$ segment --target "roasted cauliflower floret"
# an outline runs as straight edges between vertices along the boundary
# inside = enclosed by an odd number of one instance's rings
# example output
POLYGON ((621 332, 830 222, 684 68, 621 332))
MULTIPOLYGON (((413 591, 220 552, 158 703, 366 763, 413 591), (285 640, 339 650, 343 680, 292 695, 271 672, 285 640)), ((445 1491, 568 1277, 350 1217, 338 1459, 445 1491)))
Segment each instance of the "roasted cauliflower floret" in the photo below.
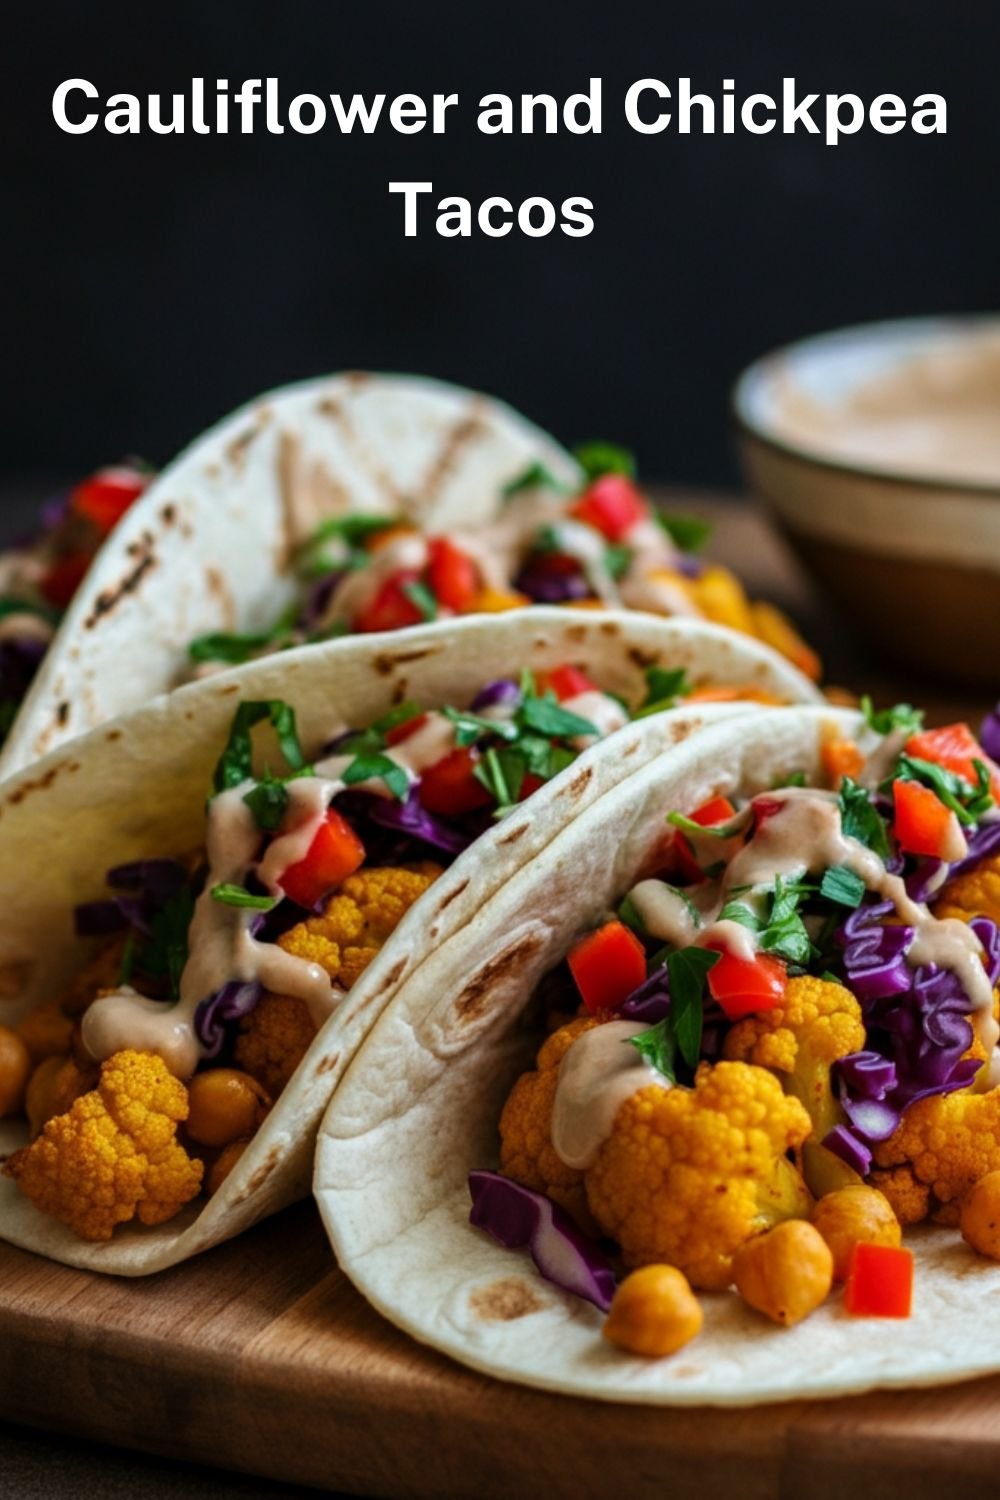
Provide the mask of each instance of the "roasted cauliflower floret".
POLYGON ((934 915, 939 918, 958 918, 967 922, 981 914, 1000 924, 1000 854, 982 860, 976 867, 947 884, 934 906, 934 915))
POLYGON ((859 1004, 849 990, 835 982, 805 975, 790 979, 782 1003, 770 1011, 751 1016, 736 1023, 725 1038, 723 1052, 726 1059, 739 1060, 775 1070, 781 1075, 786 1090, 804 1103, 813 1123, 813 1133, 820 1138, 837 1123, 838 1115, 830 1083, 830 1066, 835 1060, 865 1047, 865 1031, 859 1004))
POLYGON ((800 1101, 785 1095, 770 1071, 738 1061, 699 1066, 693 1089, 650 1085, 627 1099, 618 1110, 613 1128, 584 1177, 589 1207, 599 1228, 619 1243, 627 1266, 664 1262, 681 1268, 692 1284, 707 1289, 722 1289, 731 1283, 733 1255, 744 1242, 784 1218, 809 1216, 811 1200, 804 1183, 785 1153, 805 1141, 812 1125, 800 1101))
POLYGON ((11 1156, 4 1170, 41 1211, 59 1219, 86 1240, 108 1241, 117 1225, 137 1217, 147 1226, 166 1222, 201 1190, 203 1164, 189 1157, 176 1139, 177 1126, 188 1114, 188 1091, 156 1054, 128 1050, 117 1053, 103 1064, 97 1088, 75 1100, 68 1112, 49 1120, 40 1136, 29 1146, 11 1156))
POLYGON ((567 1210, 582 1227, 593 1228, 583 1186, 583 1172, 566 1165, 557 1154, 551 1142, 551 1122, 560 1064, 572 1043, 583 1033, 599 1023, 593 1018, 578 1018, 553 1033, 538 1052, 535 1071, 525 1073, 518 1079, 505 1104, 500 1121, 500 1171, 531 1189, 544 1193, 567 1210))
POLYGON ((253 1011, 241 1021, 235 1049, 235 1059, 237 1066, 254 1078, 273 1099, 281 1092, 295 1071, 316 1035, 316 1027, 305 1002, 296 997, 264 992, 253 1011))
MULTIPOLYGON (((939 1223, 957 1224, 960 1198, 974 1183, 989 1172, 1000 1169, 1000 1087, 984 1093, 970 1093, 967 1089, 917 1100, 905 1110, 899 1126, 890 1139, 874 1149, 875 1166, 884 1169, 908 1168, 913 1178, 929 1192, 925 1207, 939 1223)), ((902 1222, 916 1222, 902 1215, 893 1194, 893 1185, 882 1172, 875 1172, 872 1182, 886 1194, 902 1222)), ((912 1189, 914 1212, 918 1204, 916 1189, 912 1189)))
POLYGON ((870 1177, 871 1185, 883 1193, 900 1223, 903 1227, 920 1222, 926 1218, 930 1210, 930 1188, 917 1179, 909 1165, 902 1165, 886 1170, 875 1170, 870 1177))
POLYGON ((442 868, 430 861, 411 865, 366 868, 349 877, 327 904, 323 915, 308 918, 281 936, 277 941, 284 950, 319 966, 339 985, 348 989, 360 976, 412 905, 442 872, 442 868))

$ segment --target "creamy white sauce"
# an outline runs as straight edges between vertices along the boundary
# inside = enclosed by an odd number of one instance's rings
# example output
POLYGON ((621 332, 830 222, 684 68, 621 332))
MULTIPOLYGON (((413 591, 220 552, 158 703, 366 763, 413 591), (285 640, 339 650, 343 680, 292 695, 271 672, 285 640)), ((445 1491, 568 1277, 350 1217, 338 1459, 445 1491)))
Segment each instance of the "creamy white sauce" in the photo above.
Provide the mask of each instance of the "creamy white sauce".
POLYGON ((402 570, 419 572, 426 566, 428 558, 428 539, 421 534, 408 532, 392 538, 371 552, 370 559, 363 567, 349 572, 334 590, 323 612, 316 628, 320 630, 339 620, 353 621, 373 603, 378 593, 394 574, 402 570))
POLYGON ((594 725, 596 733, 591 735, 583 734, 569 738, 568 742, 573 749, 582 750, 596 743, 599 739, 614 733, 628 722, 628 715, 616 700, 597 689, 589 689, 563 701, 561 707, 594 725))
POLYGON ((561 1060, 552 1114, 551 1139, 555 1152, 568 1167, 582 1170, 590 1166, 611 1130, 617 1111, 627 1098, 651 1084, 670 1087, 669 1081, 641 1056, 629 1040, 651 1028, 641 1023, 611 1020, 578 1035, 561 1060))

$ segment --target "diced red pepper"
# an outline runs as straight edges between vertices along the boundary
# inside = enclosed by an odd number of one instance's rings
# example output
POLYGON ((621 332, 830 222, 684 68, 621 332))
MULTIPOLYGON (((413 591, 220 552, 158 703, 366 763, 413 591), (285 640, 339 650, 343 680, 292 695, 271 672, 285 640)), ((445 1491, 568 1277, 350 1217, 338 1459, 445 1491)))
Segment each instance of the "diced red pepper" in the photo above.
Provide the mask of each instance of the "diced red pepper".
POLYGON ((923 731, 910 736, 905 745, 906 753, 914 757, 935 763, 962 777, 974 786, 976 782, 976 773, 972 762, 977 759, 982 760, 990 770, 990 784, 994 799, 1000 801, 1000 770, 983 751, 976 737, 966 723, 957 723, 923 731))
POLYGON ((615 1010, 646 979, 646 959, 644 947, 637 936, 619 920, 613 920, 583 939, 571 949, 568 955, 568 964, 586 1008, 592 1012, 615 1010))
POLYGON ((412 570, 401 570, 388 578, 371 601, 354 620, 355 631, 366 633, 400 629, 421 623, 424 617, 420 609, 408 596, 404 589, 405 584, 419 580, 419 573, 412 570))
POLYGON ((490 806, 494 800, 488 789, 475 777, 474 772, 479 756, 474 747, 457 747, 439 761, 423 771, 418 794, 422 805, 430 812, 447 816, 456 816, 490 806))
POLYGON ((470 611, 479 589, 478 571, 472 559, 445 536, 429 539, 427 582, 438 603, 457 614, 470 611))
POLYGON ((311 908, 329 892, 337 887, 361 865, 365 857, 364 846, 352 828, 338 812, 331 808, 312 841, 304 858, 290 866, 281 875, 279 883, 286 895, 300 906, 311 908))
POLYGON ((740 957, 720 947, 721 958, 708 972, 707 983, 711 995, 720 1005, 729 1020, 734 1021, 748 1014, 771 1010, 781 1002, 788 982, 786 966, 771 954, 759 953, 751 960, 740 957))
POLYGON ((102 469, 75 487, 70 496, 70 507, 78 515, 91 522, 102 535, 109 533, 146 487, 148 480, 147 476, 133 469, 124 466, 102 469))
POLYGON ((781 798, 771 796, 765 793, 753 798, 752 805, 755 828, 759 828, 771 818, 782 812, 786 804, 781 798))
POLYGON ((523 778, 520 790, 518 796, 518 802, 523 802, 531 795, 545 784, 542 778, 531 772, 526 772, 523 778))
MULTIPOLYGON (((679 831, 675 836, 672 862, 678 876, 691 884, 701 883, 705 877, 695 857, 691 842, 679 831)), ((735 808, 729 799, 722 795, 711 799, 690 815, 692 821, 706 827, 726 822, 735 815, 735 808)))
POLYGON ((389 729, 385 734, 385 741, 388 746, 394 746, 403 742, 425 725, 428 719, 428 713, 421 713, 389 729))
POLYGON ((648 503, 630 479, 625 475, 609 473, 594 479, 570 511, 571 515, 598 530, 611 542, 620 542, 637 523, 649 515, 648 503))
POLYGON ((945 858, 948 849, 954 849, 957 820, 953 811, 945 807, 933 791, 918 782, 900 779, 893 782, 894 814, 894 832, 900 847, 906 852, 945 858))
POLYGON ((845 1290, 844 1303, 845 1311, 852 1316, 869 1317, 907 1318, 911 1315, 914 1265, 912 1251, 905 1248, 858 1242, 853 1248, 845 1290))
POLYGON ((58 559, 51 565, 40 584, 41 591, 47 600, 58 609, 65 609, 71 601, 89 568, 92 559, 89 554, 82 552, 74 552, 58 559))
POLYGON ((596 686, 583 671, 571 665, 562 665, 549 672, 536 674, 536 684, 542 691, 551 690, 561 702, 590 691, 596 690, 596 686))

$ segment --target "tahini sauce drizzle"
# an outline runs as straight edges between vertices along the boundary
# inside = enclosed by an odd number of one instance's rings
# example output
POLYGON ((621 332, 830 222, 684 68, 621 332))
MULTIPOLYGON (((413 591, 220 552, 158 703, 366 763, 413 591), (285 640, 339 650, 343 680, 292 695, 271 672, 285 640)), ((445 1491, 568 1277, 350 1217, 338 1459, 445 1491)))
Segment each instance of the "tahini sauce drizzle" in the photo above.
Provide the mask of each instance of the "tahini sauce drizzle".
POLYGON ((650 1029, 645 1024, 628 1021, 609 1021, 579 1035, 561 1060, 552 1114, 551 1139, 556 1153, 567 1166, 582 1170, 590 1166, 611 1130, 617 1111, 628 1097, 653 1083, 668 1088, 671 1084, 630 1044, 630 1039, 650 1029))

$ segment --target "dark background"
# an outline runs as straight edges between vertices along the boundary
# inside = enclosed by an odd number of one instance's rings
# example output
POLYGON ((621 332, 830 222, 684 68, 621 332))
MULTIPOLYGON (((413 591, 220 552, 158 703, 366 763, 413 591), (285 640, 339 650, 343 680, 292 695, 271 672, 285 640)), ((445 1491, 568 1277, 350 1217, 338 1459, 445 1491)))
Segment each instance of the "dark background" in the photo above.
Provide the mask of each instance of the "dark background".
POLYGON ((635 447, 648 477, 713 483, 735 477, 726 421, 726 392, 742 365, 771 346, 828 326, 904 313, 995 307, 1000 219, 996 174, 1000 129, 995 77, 1000 9, 989 0, 760 3, 604 4, 338 3, 329 0, 184 0, 184 4, 23 4, 5 10, 2 284, 6 380, 5 473, 70 474, 132 451, 159 463, 219 414, 270 385, 344 366, 423 371, 500 393, 567 441, 602 434, 635 447), (299 135, 157 136, 65 135, 51 119, 51 92, 65 77, 88 77, 103 93, 186 90, 190 77, 241 79, 277 74, 285 101, 298 92, 459 92, 447 135, 299 135), (674 84, 681 74, 718 96, 723 76, 735 76, 738 96, 796 76, 803 91, 944 93, 950 106, 947 136, 879 136, 868 128, 832 148, 813 136, 638 136, 623 121, 625 88, 646 75, 674 84), (432 179, 435 195, 591 197, 597 226, 590 238, 441 239, 427 213, 418 239, 402 237, 402 201, 387 194, 389 179, 432 179), (584 91, 592 73, 604 77, 604 134, 485 138, 474 129, 480 94, 584 91))

